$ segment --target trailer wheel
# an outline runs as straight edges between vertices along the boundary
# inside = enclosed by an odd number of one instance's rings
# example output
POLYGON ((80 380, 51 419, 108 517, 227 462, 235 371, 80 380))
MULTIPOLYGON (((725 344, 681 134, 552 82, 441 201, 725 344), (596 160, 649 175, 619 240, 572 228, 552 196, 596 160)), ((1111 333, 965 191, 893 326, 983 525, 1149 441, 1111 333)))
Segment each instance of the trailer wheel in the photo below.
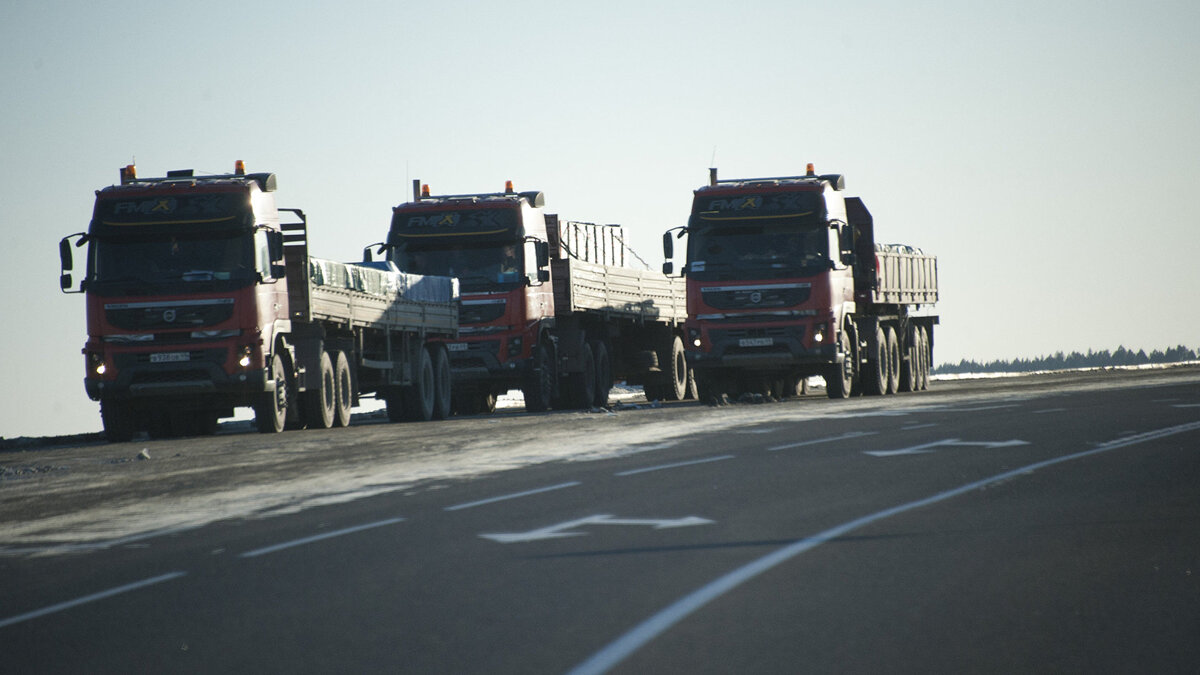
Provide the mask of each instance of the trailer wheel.
POLYGON ((900 355, 897 335, 894 327, 888 326, 885 332, 885 337, 887 353, 887 394, 894 394, 898 392, 900 377, 900 355))
POLYGON ((613 382, 611 362, 606 344, 601 340, 597 340, 592 343, 593 358, 595 362, 595 395, 592 403, 596 407, 607 407, 609 397, 613 382))
POLYGON ((133 411, 127 403, 115 401, 110 399, 102 399, 101 404, 101 416, 106 439, 110 442, 126 442, 131 440, 135 430, 134 417, 133 411))
POLYGON ((721 405, 729 383, 726 378, 715 371, 707 371, 696 374, 696 378, 698 393, 698 399, 703 403, 710 405, 721 405))
POLYGON ((929 389, 930 381, 931 355, 929 335, 925 327, 919 327, 919 351, 921 367, 920 380, 920 389, 925 390, 929 389))
POLYGON ((354 385, 348 357, 344 351, 337 351, 334 360, 335 404, 334 426, 347 427, 350 423, 354 397, 354 385))
POLYGON ((848 331, 842 330, 840 338, 840 349, 844 356, 842 363, 834 365, 824 377, 827 395, 831 399, 844 399, 850 397, 855 388, 855 362, 854 353, 848 331))
POLYGON ((867 344, 867 355, 863 380, 864 393, 871 395, 881 395, 886 392, 888 376, 887 367, 887 351, 886 338, 882 328, 876 326, 874 334, 868 337, 867 344))
POLYGON ((415 370, 415 375, 413 383, 404 389, 404 418, 409 421, 427 421, 433 418, 435 403, 435 373, 432 359, 428 350, 422 348, 418 350, 419 355, 415 370))
POLYGON ((564 397, 566 406, 573 409, 586 409, 591 407, 596 395, 596 371, 593 351, 589 343, 585 342, 581 345, 581 350, 579 359, 583 367, 582 372, 576 372, 568 374, 566 384, 567 390, 564 397))
POLYGON ((899 392, 909 392, 918 391, 920 386, 920 373, 921 367, 920 363, 919 330, 916 325, 910 325, 901 353, 899 385, 899 392))
POLYGON ((542 412, 550 409, 554 394, 556 379, 555 360, 548 346, 543 342, 533 348, 531 367, 526 374, 522 390, 525 405, 527 412, 542 412))
POLYGON ((428 348, 431 353, 434 376, 434 407, 431 418, 439 420, 451 417, 452 409, 451 373, 448 354, 446 347, 440 344, 432 344, 428 348))
POLYGON ((289 387, 287 373, 284 367, 283 358, 277 353, 271 357, 269 369, 270 378, 274 383, 274 391, 260 394, 254 406, 256 427, 261 433, 277 433, 282 431, 286 423, 289 404, 289 387))
POLYGON ((337 404, 335 372, 331 358, 327 352, 322 351, 319 365, 318 386, 302 394, 302 402, 305 421, 310 429, 327 429, 333 426, 337 404))
POLYGON ((667 385, 663 390, 664 398, 675 401, 682 400, 686 397, 688 384, 688 368, 682 339, 676 335, 672 339, 670 357, 667 363, 666 371, 668 378, 667 385))

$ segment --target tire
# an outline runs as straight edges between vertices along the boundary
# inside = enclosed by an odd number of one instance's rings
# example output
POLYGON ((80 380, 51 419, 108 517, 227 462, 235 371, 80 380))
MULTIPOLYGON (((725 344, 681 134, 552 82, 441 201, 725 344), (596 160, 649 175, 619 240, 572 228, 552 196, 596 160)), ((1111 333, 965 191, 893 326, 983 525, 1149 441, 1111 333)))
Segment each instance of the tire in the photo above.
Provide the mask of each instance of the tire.
POLYGON ((218 413, 214 411, 201 410, 195 412, 197 432, 199 436, 210 436, 215 434, 219 425, 219 417, 218 413))
POLYGON ((544 342, 534 347, 530 370, 526 374, 522 390, 526 411, 531 412, 543 412, 550 409, 554 394, 556 379, 555 361, 549 347, 544 342))
POLYGON ((587 409, 591 407, 596 394, 596 376, 594 356, 590 345, 585 342, 582 347, 579 359, 584 369, 580 372, 570 373, 566 379, 567 392, 565 398, 566 406, 572 409, 587 409))
POLYGON ((688 371, 688 381, 687 394, 686 398, 690 400, 699 400, 700 398, 699 390, 694 369, 689 366, 688 371))
POLYGON ((900 355, 898 338, 894 327, 890 326, 885 329, 885 337, 887 356, 887 394, 894 394, 898 391, 900 379, 900 355))
POLYGON ((887 369, 887 348, 885 332, 877 325, 873 334, 867 339, 867 355, 862 385, 866 395, 883 395, 887 389, 888 374, 887 369))
POLYGON ((713 405, 720 403, 722 398, 726 392, 727 383, 723 377, 712 372, 703 373, 699 372, 696 375, 698 398, 702 403, 713 405))
POLYGON ((403 397, 404 419, 408 421, 428 421, 433 418, 436 396, 435 374, 432 357, 427 349, 422 348, 418 350, 418 359, 414 371, 414 381, 404 389, 403 397))
POLYGON ((920 369, 919 329, 914 325, 910 325, 904 347, 901 351, 902 357, 900 365, 899 392, 911 392, 919 390, 920 382, 920 369))
POLYGON ((271 358, 268 372, 271 379, 275 384, 275 392, 263 392, 254 406, 256 427, 260 433, 277 433, 282 432, 286 424, 289 405, 289 381, 283 360, 277 352, 271 358))
POLYGON ((927 390, 930 385, 931 353, 929 335, 925 327, 920 327, 919 349, 921 366, 920 385, 920 390, 927 390))
POLYGON ((327 429, 333 426, 337 407, 336 382, 334 367, 328 352, 322 351, 320 358, 318 386, 314 389, 304 392, 302 400, 305 421, 308 429, 327 429))
POLYGON ((445 346, 440 344, 433 344, 428 347, 431 354, 434 377, 434 408, 432 414, 432 419, 441 420, 450 417, 452 413, 452 403, 451 372, 447 350, 445 346))
POLYGON ((664 371, 668 378, 667 383, 663 390, 664 398, 674 401, 682 400, 687 396, 688 378, 688 370, 682 339, 678 336, 674 336, 671 345, 669 359, 666 360, 666 367, 664 371))
POLYGON ((844 356, 843 363, 833 365, 824 377, 827 395, 831 399, 844 399, 850 397, 855 390, 856 361, 848 331, 842 330, 840 338, 840 348, 844 356))
POLYGON ((334 425, 338 427, 345 427, 350 424, 353 404, 355 396, 354 381, 350 367, 349 360, 345 352, 339 350, 334 356, 335 405, 334 425))
POLYGON ((606 344, 600 340, 592 342, 593 357, 595 364, 595 394, 592 402, 593 406, 603 408, 608 406, 608 401, 613 382, 611 362, 606 344))
POLYGON ((101 417, 106 439, 110 442, 126 442, 132 440, 135 428, 133 411, 127 403, 104 399, 101 403, 101 417))

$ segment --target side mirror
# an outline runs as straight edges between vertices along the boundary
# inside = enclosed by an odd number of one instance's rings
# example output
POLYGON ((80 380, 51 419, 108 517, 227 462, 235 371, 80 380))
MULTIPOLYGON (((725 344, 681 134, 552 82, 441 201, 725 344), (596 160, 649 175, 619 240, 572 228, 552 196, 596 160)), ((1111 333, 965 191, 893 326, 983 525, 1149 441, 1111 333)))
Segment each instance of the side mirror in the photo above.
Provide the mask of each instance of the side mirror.
POLYGON ((71 250, 70 237, 60 240, 59 248, 61 267, 64 272, 71 270, 73 267, 73 258, 71 250))
MULTIPOLYGON (((282 232, 278 231, 268 231, 267 236, 269 258, 273 262, 283 260, 284 256, 284 240, 282 232)), ((271 273, 274 275, 274 271, 271 273)))
POLYGON ((545 283, 550 281, 550 270, 543 268, 538 270, 538 279, 539 283, 545 283))
POLYGON ((286 277, 286 268, 285 264, 273 263, 270 266, 270 273, 273 279, 282 279, 286 277))
POLYGON ((73 286, 73 282, 72 275, 68 273, 65 273, 60 276, 60 289, 64 292, 70 292, 73 286))
POLYGON ((671 260, 674 256, 673 249, 673 238, 670 230, 663 234, 663 249, 664 257, 671 260))
POLYGON ((664 262, 662 268, 662 273, 669 276, 669 275, 673 274, 673 262, 669 260, 664 262))
MULTIPOLYGON (((547 242, 543 241, 537 241, 535 245, 536 249, 537 263, 537 267, 541 270, 549 265, 549 246, 547 242)), ((541 275, 539 270, 539 280, 541 275)))

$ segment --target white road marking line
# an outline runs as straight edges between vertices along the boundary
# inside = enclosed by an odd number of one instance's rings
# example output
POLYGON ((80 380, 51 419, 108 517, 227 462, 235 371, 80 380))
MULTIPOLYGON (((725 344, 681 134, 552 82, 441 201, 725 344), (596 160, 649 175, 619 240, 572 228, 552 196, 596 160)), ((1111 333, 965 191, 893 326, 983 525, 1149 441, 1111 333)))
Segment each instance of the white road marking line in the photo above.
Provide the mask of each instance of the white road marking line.
POLYGON ((674 519, 643 519, 619 518, 606 514, 599 514, 520 533, 497 533, 479 534, 481 538, 489 539, 503 544, 520 543, 550 539, 582 536, 587 533, 572 530, 585 525, 603 525, 648 526, 658 530, 711 524, 715 521, 696 516, 691 516, 674 519))
POLYGON ((1195 408, 1200 407, 1200 404, 1174 404, 1170 407, 1179 408, 1195 408))
POLYGON ((1043 414, 1060 412, 1064 412, 1068 409, 1064 408, 1050 408, 1052 409, 1047 409, 1032 411, 1032 414, 1043 414))
POLYGON ((927 453, 933 452, 933 448, 948 446, 977 447, 983 447, 989 449, 1030 445, 1027 441, 1019 440, 999 441, 995 442, 963 441, 959 439, 945 439, 901 449, 884 451, 864 451, 864 454, 881 457, 927 453))
POLYGON ((176 571, 85 596, 30 612, 5 619, 0 620, 0 628, 48 615, 89 603, 185 576, 186 572, 176 571))
POLYGON ((504 495, 467 503, 460 504, 443 508, 446 511, 454 511, 466 509, 507 500, 515 499, 576 486, 583 484, 579 480, 546 487, 539 488, 522 492, 504 495))
POLYGON ((722 455, 708 458, 649 467, 620 472, 613 474, 616 476, 626 476, 662 470, 720 461, 735 458, 735 455, 722 455))
POLYGON ((875 434, 879 432, 869 432, 857 431, 843 434, 839 436, 816 439, 770 447, 766 451, 777 451, 818 444, 862 437, 875 434))
POLYGON ((569 675, 589 675, 605 673, 636 651, 717 598, 773 568, 801 554, 855 530, 902 513, 941 502, 992 484, 1054 465, 1177 434, 1200 430, 1200 421, 1162 429, 1107 443, 1092 449, 1035 463, 961 486, 926 498, 906 503, 836 526, 818 534, 795 542, 734 570, 689 594, 644 621, 569 671, 569 675))
POLYGON ((238 557, 245 558, 251 558, 311 543, 366 530, 403 522, 404 518, 398 517, 320 534, 286 542, 242 553, 238 557))
POLYGON ((928 423, 926 424, 920 424, 905 426, 900 429, 903 431, 908 431, 921 429, 926 428, 935 427, 939 425, 936 423, 928 423))

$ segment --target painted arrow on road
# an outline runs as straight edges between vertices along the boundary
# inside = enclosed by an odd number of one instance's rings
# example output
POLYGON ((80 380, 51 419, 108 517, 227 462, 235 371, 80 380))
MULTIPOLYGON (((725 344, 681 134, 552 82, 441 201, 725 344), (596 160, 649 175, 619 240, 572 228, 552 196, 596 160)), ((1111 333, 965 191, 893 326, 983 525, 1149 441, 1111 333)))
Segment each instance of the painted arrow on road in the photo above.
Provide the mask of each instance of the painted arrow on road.
POLYGON ((617 518, 611 515, 595 515, 570 521, 522 533, 505 533, 483 534, 478 536, 501 543, 516 543, 579 536, 584 536, 585 532, 571 531, 586 525, 622 525, 649 526, 655 529, 666 529, 710 524, 716 521, 694 516, 675 519, 627 519, 617 518))
POLYGON ((981 447, 990 449, 1028 445, 1028 442, 1021 440, 1014 440, 990 442, 963 441, 959 439, 946 439, 902 449, 883 451, 864 451, 865 454, 880 457, 917 454, 933 452, 936 448, 949 446, 970 447, 981 447))

